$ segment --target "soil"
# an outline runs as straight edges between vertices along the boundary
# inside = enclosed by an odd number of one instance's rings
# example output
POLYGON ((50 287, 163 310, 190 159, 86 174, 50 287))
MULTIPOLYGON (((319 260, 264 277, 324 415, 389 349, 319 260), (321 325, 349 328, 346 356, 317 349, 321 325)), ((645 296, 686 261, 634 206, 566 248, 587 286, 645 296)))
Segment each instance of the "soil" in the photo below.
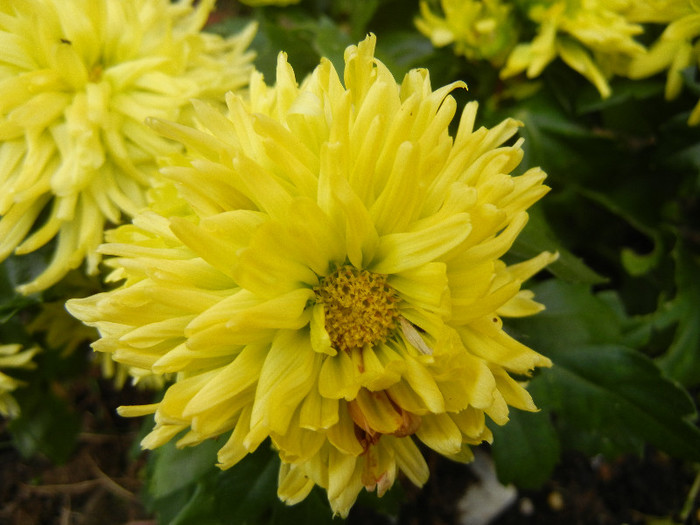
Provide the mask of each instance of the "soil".
MULTIPOLYGON (((90 381, 75 382, 66 393, 75 403, 82 416, 81 429, 74 452, 65 464, 57 465, 42 457, 23 458, 12 445, 7 421, 0 419, 0 525, 147 525, 155 525, 141 504, 139 495, 142 484, 141 475, 145 460, 144 454, 133 453, 133 445, 139 429, 139 422, 118 417, 114 410, 119 403, 117 393, 109 381, 99 381, 98 389, 86 387, 86 383, 95 384, 92 377, 90 381)), ((124 393, 136 402, 145 395, 128 387, 124 393)))

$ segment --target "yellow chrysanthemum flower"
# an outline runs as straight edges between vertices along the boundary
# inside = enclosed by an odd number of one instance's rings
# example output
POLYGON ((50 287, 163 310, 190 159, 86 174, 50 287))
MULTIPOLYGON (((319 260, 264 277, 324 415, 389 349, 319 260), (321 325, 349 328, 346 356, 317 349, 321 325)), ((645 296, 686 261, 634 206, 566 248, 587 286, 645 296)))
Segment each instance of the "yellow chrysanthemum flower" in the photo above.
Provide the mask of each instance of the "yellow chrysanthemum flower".
POLYGON ((534 78, 540 75, 547 65, 559 56, 570 67, 588 79, 598 90, 602 97, 608 97, 611 92, 607 78, 615 72, 618 62, 624 57, 632 57, 644 52, 644 47, 633 38, 644 31, 642 26, 627 19, 625 14, 633 4, 632 0, 533 0, 528 2, 527 17, 540 26, 532 42, 518 44, 510 55, 500 75, 505 79, 525 71, 528 78, 534 78))
POLYGON ((94 340, 97 335, 95 329, 78 322, 66 312, 64 301, 54 301, 52 302, 43 302, 40 306, 40 310, 36 317, 27 325, 27 331, 35 336, 41 335, 45 343, 45 347, 53 349, 61 349, 61 355, 65 357, 71 355, 79 345, 94 340))
POLYGON ((249 100, 228 93, 226 115, 202 103, 194 103, 200 129, 154 119, 153 128, 187 146, 187 155, 175 157, 163 173, 177 184, 187 205, 145 212, 108 235, 108 243, 101 248, 122 285, 112 291, 68 302, 68 311, 102 333, 93 349, 111 353, 116 360, 157 372, 178 374, 158 404, 121 408, 124 416, 155 413, 156 426, 141 444, 152 449, 184 431, 177 444, 184 447, 232 431, 218 453, 219 467, 230 468, 269 437, 282 460, 278 493, 290 505, 304 498, 315 484, 326 488, 333 511, 345 516, 363 487, 383 495, 401 471, 418 486, 425 482, 429 472, 416 440, 457 461, 472 458, 469 446, 492 438, 484 416, 501 425, 508 421, 508 405, 534 411, 533 401, 516 378, 551 362, 506 334, 501 317, 531 315, 542 309, 520 285, 556 257, 548 252, 510 267, 500 260, 528 220, 525 210, 547 192, 540 168, 512 176, 522 157, 522 139, 505 146, 521 124, 509 119, 491 129, 474 128, 477 103, 466 104, 455 137, 448 132, 457 108, 451 91, 464 85, 458 82, 433 91, 426 70, 411 70, 399 85, 385 66, 374 57, 375 38, 346 49, 344 83, 327 59, 299 87, 284 54, 278 60, 276 86, 267 86, 258 73, 251 78, 249 100))
POLYGON ((16 344, 5 344, 0 346, 0 415, 10 418, 18 417, 20 410, 18 404, 10 393, 25 383, 7 375, 2 371, 10 368, 31 369, 35 368, 35 364, 31 361, 40 348, 36 347, 21 351, 22 345, 16 344))
POLYGON ((505 4, 500 0, 440 0, 439 5, 442 15, 437 13, 437 0, 422 0, 420 4, 420 17, 415 20, 416 26, 424 35, 430 38, 434 46, 441 47, 454 44, 455 52, 471 60, 485 59, 500 67, 507 56, 518 40, 518 33, 512 11, 512 5, 505 4))
MULTIPOLYGON (((691 0, 641 0, 628 15, 633 20, 643 23, 657 23, 668 24, 658 39, 645 54, 636 56, 629 64, 625 74, 633 79, 646 78, 668 69, 665 93, 666 100, 675 99, 681 93, 683 85, 682 71, 691 66, 700 66, 700 4, 691 0)), ((689 126, 700 124, 700 100, 692 111, 688 121, 689 126)))
POLYGON ((245 51, 253 35, 254 27, 229 40, 201 31, 215 0, 203 0, 193 9, 191 0, 181 0, 175 3, 165 0, 16 0, 0 3, 0 262, 13 252, 19 255, 30 253, 56 239, 51 263, 34 281, 18 289, 26 295, 49 287, 86 258, 88 272, 95 272, 99 259, 95 248, 102 242, 104 222, 119 223, 123 214, 134 216, 145 203, 144 192, 157 173, 155 156, 173 152, 176 147, 144 126, 144 118, 151 116, 177 120, 192 97, 219 99, 226 91, 244 86, 250 74, 252 54, 245 51))

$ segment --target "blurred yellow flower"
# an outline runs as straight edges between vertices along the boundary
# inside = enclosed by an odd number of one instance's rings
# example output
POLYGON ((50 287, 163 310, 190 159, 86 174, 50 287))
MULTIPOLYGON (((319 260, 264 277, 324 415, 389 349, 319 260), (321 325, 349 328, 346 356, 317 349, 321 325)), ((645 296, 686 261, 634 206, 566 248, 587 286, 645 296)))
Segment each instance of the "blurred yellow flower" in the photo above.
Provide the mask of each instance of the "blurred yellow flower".
POLYGON ((633 38, 643 32, 642 26, 627 19, 626 14, 635 0, 532 0, 527 3, 527 17, 538 25, 537 33, 531 42, 518 44, 509 56, 501 74, 504 79, 525 72, 528 78, 536 78, 558 56, 570 67, 588 79, 598 90, 602 97, 608 97, 611 92, 608 82, 609 75, 616 72, 617 63, 623 58, 633 57, 644 52, 644 47, 633 38))
MULTIPOLYGON (((643 23, 667 24, 665 29, 647 53, 635 56, 625 73, 632 79, 641 79, 668 70, 665 92, 666 99, 670 100, 675 98, 681 93, 683 85, 682 71, 688 67, 700 65, 700 4, 691 0, 640 0, 629 14, 630 19, 643 23)), ((700 124, 700 100, 692 111, 688 121, 689 126, 700 124)))
MULTIPOLYGON (((61 356, 66 357, 72 354, 79 346, 95 340, 98 336, 97 330, 79 322, 65 310, 65 300, 41 303, 39 313, 27 326, 27 331, 35 337, 41 337, 42 347, 54 350, 61 350, 61 356)), ((122 388, 127 381, 145 388, 156 389, 162 388, 165 378, 161 375, 154 374, 147 370, 139 369, 120 363, 115 362, 110 354, 102 353, 94 353, 94 360, 100 371, 102 377, 113 381, 117 388, 122 388)))
POLYGON ((346 50, 344 82, 325 58, 300 87, 283 53, 278 60, 276 86, 267 86, 258 73, 251 78, 249 98, 228 94, 226 115, 204 103, 194 102, 199 128, 153 119, 150 124, 165 136, 184 143, 187 154, 172 157, 163 174, 177 185, 185 203, 158 204, 110 233, 102 249, 119 288, 67 303, 70 312, 102 334, 93 347, 129 365, 178 376, 158 404, 120 408, 126 417, 155 413, 156 426, 141 444, 152 449, 179 435, 178 446, 188 446, 230 432, 218 453, 219 467, 230 468, 269 437, 281 460, 278 494, 289 505, 304 499, 315 484, 326 489, 333 512, 346 516, 362 488, 383 495, 401 471, 418 486, 426 481, 429 470, 416 441, 460 462, 471 460, 470 446, 492 438, 485 417, 500 425, 508 422, 508 405, 534 411, 534 403, 518 379, 550 361, 507 335, 501 317, 531 315, 543 309, 521 283, 556 258, 548 252, 510 267, 500 260, 527 222, 526 209, 546 193, 545 174, 537 168, 512 176, 522 157, 522 140, 511 141, 520 124, 510 118, 490 129, 474 127, 477 103, 466 104, 454 137, 448 132, 458 107, 450 92, 464 86, 459 82, 433 90, 426 70, 411 70, 399 85, 374 54, 374 36, 346 50))
POLYGON ((240 35, 227 39, 201 31, 215 0, 203 0, 193 9, 191 0, 172 2, 165 0, 19 0, 0 4, 0 262, 13 252, 23 256, 55 240, 52 261, 34 281, 19 288, 20 293, 29 294, 49 287, 86 259, 88 273, 94 272, 100 260, 95 248, 102 242, 104 223, 118 224, 124 215, 135 215, 144 204, 144 192, 157 176, 156 157, 179 148, 153 133, 142 123, 148 115, 177 120, 192 97, 219 99, 226 91, 244 86, 250 74, 252 54, 245 52, 255 30, 251 26, 240 35))
POLYGON ((0 346, 0 415, 9 418, 13 418, 19 416, 19 405, 10 393, 25 383, 21 381, 13 378, 2 371, 10 368, 18 369, 32 369, 36 366, 31 360, 39 350, 37 346, 21 351, 22 345, 18 344, 5 344, 0 346))
POLYGON ((422 33, 430 38, 434 46, 439 47, 454 44, 455 52, 471 60, 485 59, 500 67, 518 39, 518 32, 513 14, 513 6, 498 0, 440 0, 438 9, 436 0, 422 0, 420 4, 420 17, 415 20, 416 26, 422 33))
POLYGON ((27 325, 27 331, 34 336, 41 334, 46 347, 52 349, 60 349, 64 358, 73 353, 79 345, 92 341, 96 338, 97 334, 95 329, 78 322, 65 311, 65 302, 61 301, 43 302, 40 306, 40 310, 36 317, 27 325))

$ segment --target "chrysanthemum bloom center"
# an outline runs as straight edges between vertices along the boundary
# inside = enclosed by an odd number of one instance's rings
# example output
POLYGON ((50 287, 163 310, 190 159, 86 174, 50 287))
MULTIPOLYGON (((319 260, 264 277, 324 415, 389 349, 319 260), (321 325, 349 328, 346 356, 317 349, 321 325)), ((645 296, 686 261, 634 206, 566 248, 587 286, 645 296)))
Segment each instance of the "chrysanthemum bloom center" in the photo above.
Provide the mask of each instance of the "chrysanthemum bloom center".
POLYGON ((385 341, 387 337, 396 327, 399 314, 397 306, 398 298, 395 292, 387 282, 387 276, 357 269, 349 265, 339 268, 333 273, 324 278, 314 290, 318 302, 324 305, 325 321, 325 328, 330 337, 333 348, 347 352, 385 341))

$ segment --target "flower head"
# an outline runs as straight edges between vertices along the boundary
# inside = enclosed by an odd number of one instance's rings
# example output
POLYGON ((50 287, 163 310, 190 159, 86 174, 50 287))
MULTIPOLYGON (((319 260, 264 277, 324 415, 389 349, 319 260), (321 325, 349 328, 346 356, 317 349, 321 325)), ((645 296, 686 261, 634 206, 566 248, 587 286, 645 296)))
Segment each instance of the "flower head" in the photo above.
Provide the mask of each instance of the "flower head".
POLYGON ((488 60, 497 66, 501 65, 518 40, 518 31, 513 14, 513 6, 498 0, 440 0, 440 6, 443 16, 434 12, 431 6, 436 3, 422 0, 420 4, 421 16, 416 19, 416 26, 422 33, 430 38, 433 44, 438 47, 454 44, 455 52, 471 60, 482 59, 488 60))
MULTIPOLYGON (((637 55, 628 63, 625 74, 633 79, 645 78, 667 70, 667 79, 664 97, 669 100, 677 98, 683 89, 683 70, 691 66, 699 67, 700 61, 700 4, 687 0, 648 0, 639 2, 629 14, 630 18, 642 23, 666 24, 665 29, 646 54, 637 55)), ((700 124, 700 100, 691 112, 688 122, 691 126, 700 124)))
POLYGON ((374 54, 375 38, 346 49, 344 83, 327 59, 299 86, 283 53, 278 60, 276 86, 267 86, 258 73, 251 78, 249 98, 227 94, 228 114, 195 102, 199 129, 157 119, 150 122, 159 132, 186 145, 188 154, 173 157, 163 174, 177 185, 183 200, 165 199, 109 235, 102 249, 122 285, 111 291, 68 302, 68 311, 102 333, 94 348, 130 365, 178 376, 159 404, 121 408, 124 415, 155 413, 156 426, 141 444, 153 449, 180 433, 179 447, 231 432, 218 454, 219 466, 229 468, 269 437, 281 459, 278 495, 289 504, 302 500, 316 483, 326 489, 333 511, 346 515, 362 487, 382 495, 401 471, 418 486, 425 482, 429 471, 416 443, 421 442, 448 457, 467 462, 472 457, 469 446, 491 438, 485 416, 502 425, 508 420, 508 405, 527 410, 536 409, 527 391, 509 374, 528 375, 534 367, 550 365, 550 361, 507 335, 501 317, 530 315, 542 309, 520 285, 556 257, 547 253, 509 267, 501 259, 527 221, 526 209, 547 192, 540 168, 511 176, 522 157, 522 139, 507 145, 520 124, 509 119, 491 129, 474 128, 477 104, 467 103, 454 138, 448 130, 458 107, 450 92, 464 85, 459 82, 433 90, 426 70, 411 70, 399 85, 374 54))
POLYGON ((535 38, 530 42, 518 44, 509 56, 501 74, 504 79, 526 71, 527 78, 536 78, 555 58, 560 57, 566 64, 589 80, 598 90, 602 97, 608 97, 611 92, 608 82, 609 75, 615 72, 618 63, 623 59, 643 53, 645 48, 633 38, 643 32, 642 26, 627 19, 626 13, 634 2, 627 0, 588 0, 584 2, 577 0, 532 0, 527 3, 527 17, 539 26, 535 38))
POLYGON ((40 349, 36 346, 22 351, 22 346, 18 344, 5 344, 0 346, 0 415, 10 418, 13 418, 19 415, 19 407, 16 401, 10 393, 25 383, 4 373, 9 369, 32 369, 36 366, 31 360, 40 349))
POLYGON ((191 0, 109 0, 97 2, 81 0, 19 0, 0 4, 0 261, 13 252, 20 255, 34 251, 55 239, 53 258, 45 270, 32 282, 19 288, 23 294, 46 289, 87 258, 87 272, 94 272, 100 259, 95 249, 102 240, 105 222, 119 223, 123 215, 134 215, 145 204, 144 193, 157 175, 156 156, 176 151, 178 147, 151 132, 143 123, 148 116, 178 120, 192 97, 219 99, 226 91, 244 86, 250 73, 252 54, 244 52, 252 36, 252 26, 239 36, 226 39, 200 31, 215 0, 203 0, 193 9, 191 0))

